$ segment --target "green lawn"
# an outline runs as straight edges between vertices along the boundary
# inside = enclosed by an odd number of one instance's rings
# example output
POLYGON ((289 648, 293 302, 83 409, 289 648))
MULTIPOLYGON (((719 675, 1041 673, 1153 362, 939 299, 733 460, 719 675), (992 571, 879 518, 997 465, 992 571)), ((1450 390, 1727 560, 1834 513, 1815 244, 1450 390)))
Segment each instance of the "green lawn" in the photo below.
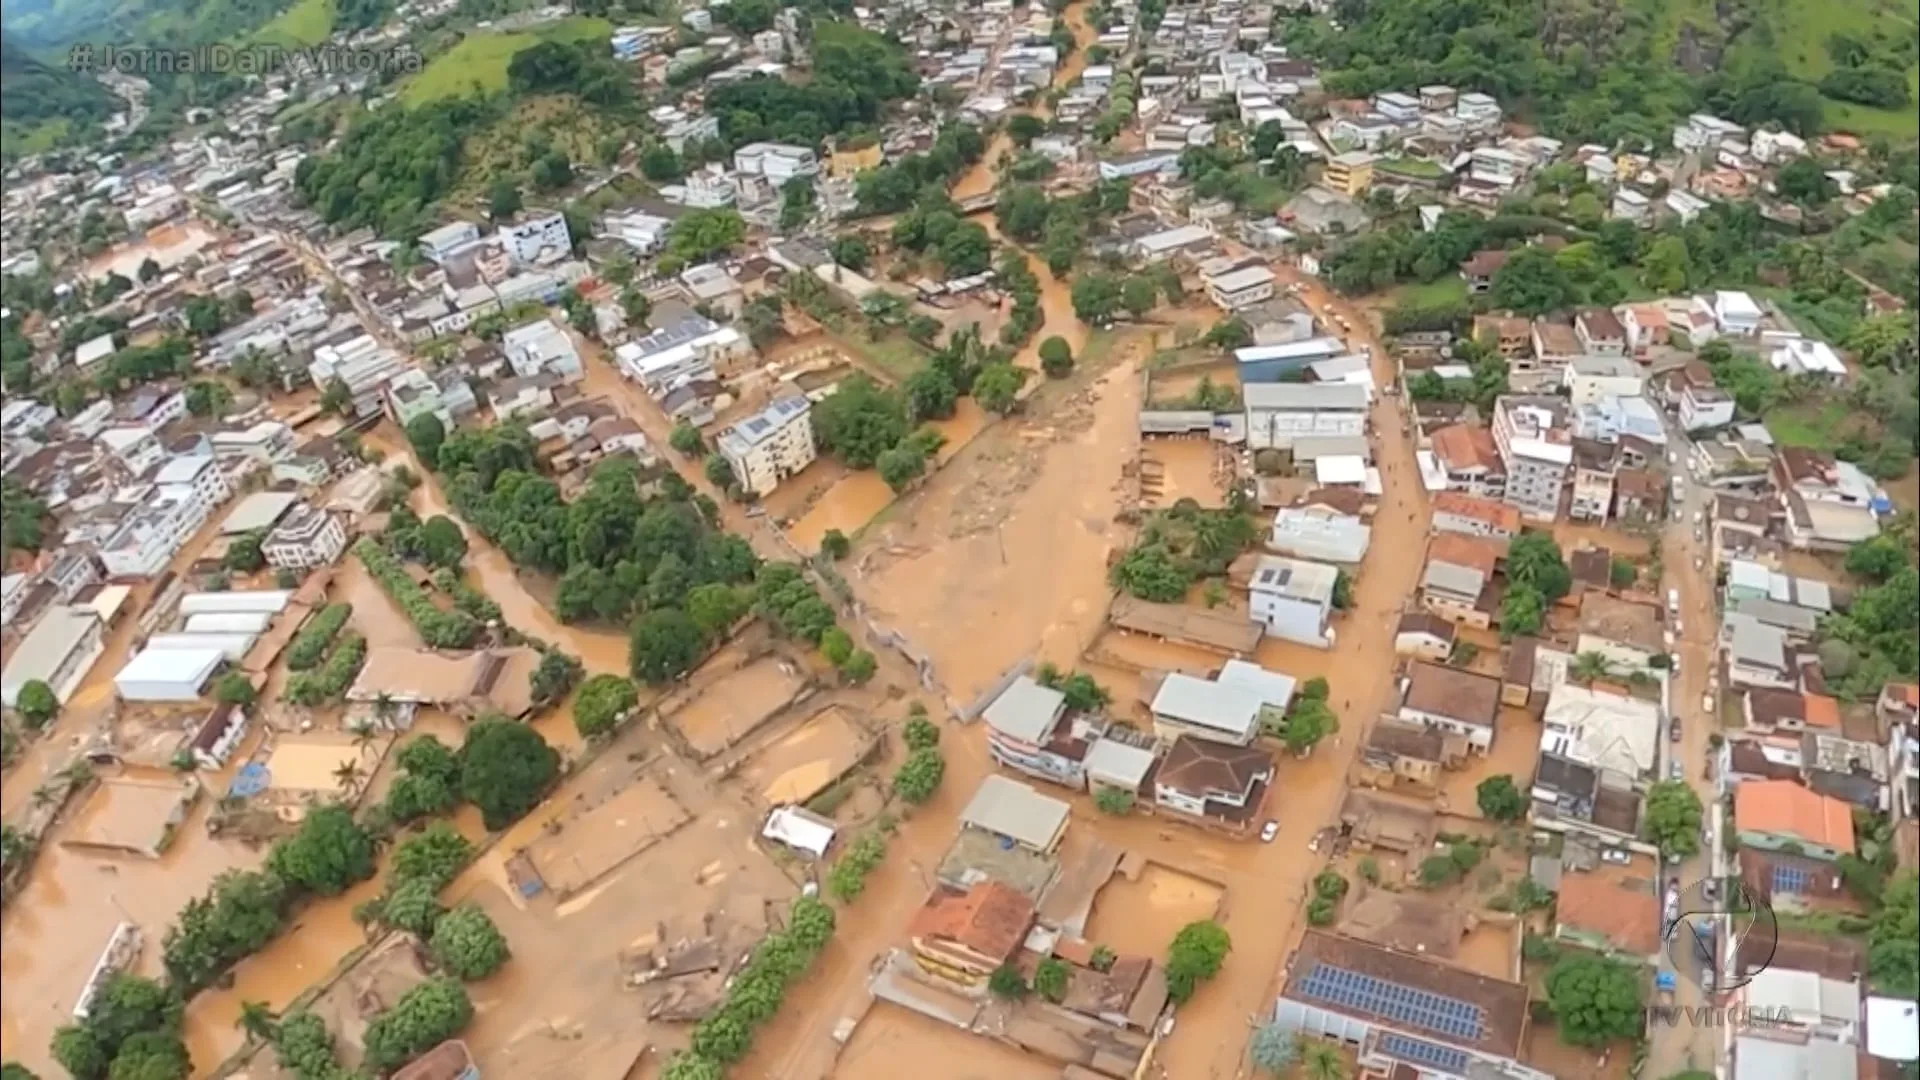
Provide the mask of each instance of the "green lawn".
POLYGON ((68 132, 69 122, 66 118, 58 117, 43 121, 32 126, 6 125, 5 138, 9 155, 28 155, 40 153, 53 149, 68 132))
POLYGON ((507 67, 514 54, 543 40, 575 41, 590 40, 607 41, 613 28, 606 19, 574 16, 544 27, 538 32, 479 32, 467 35, 458 45, 434 58, 423 71, 408 80, 401 92, 401 99, 407 106, 417 106, 444 98, 499 91, 507 85, 507 67))
POLYGON ((312 46, 327 40, 331 33, 335 14, 335 0, 299 0, 256 32, 253 37, 256 41, 292 47, 312 46))
POLYGON ((1457 274, 1447 274, 1431 282, 1425 283, 1410 283, 1399 286, 1392 293, 1393 306, 1416 308, 1436 307, 1451 303, 1466 303, 1468 298, 1466 282, 1457 274))
POLYGON ((885 371, 897 383, 902 382, 926 363, 929 353, 899 331, 890 332, 877 341, 867 341, 864 329, 854 329, 842 337, 843 343, 862 354, 869 362, 885 371))
POLYGON ((1438 164, 1423 159, 1405 158, 1387 158, 1376 162, 1374 167, 1377 172, 1384 172, 1419 179, 1437 179, 1445 175, 1445 170, 1438 164))
POLYGON ((1853 412, 1844 401, 1827 401, 1775 408, 1762 418, 1777 444, 1831 452, 1844 438, 1853 412))

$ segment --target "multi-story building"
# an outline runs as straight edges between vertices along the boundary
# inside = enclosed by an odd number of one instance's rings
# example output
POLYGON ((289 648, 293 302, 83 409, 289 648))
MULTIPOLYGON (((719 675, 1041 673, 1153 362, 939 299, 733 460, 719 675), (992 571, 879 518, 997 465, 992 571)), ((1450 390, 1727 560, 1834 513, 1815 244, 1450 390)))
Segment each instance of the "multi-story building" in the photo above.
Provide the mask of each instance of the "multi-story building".
POLYGON ((112 455, 131 476, 141 476, 160 463, 164 456, 163 447, 152 429, 144 425, 113 427, 100 432, 97 439, 103 448, 112 455))
POLYGON ((777 189, 796 178, 809 178, 818 174, 820 166, 817 155, 811 148, 795 145, 766 142, 756 142, 739 147, 734 154, 734 170, 742 175, 763 177, 777 189))
POLYGON ((1554 521, 1558 516, 1561 497, 1573 456, 1565 401, 1543 396, 1504 396, 1495 403, 1493 430, 1494 438, 1506 467, 1507 482, 1503 499, 1531 520, 1554 521))
POLYGON ((1517 509, 1492 497, 1479 497, 1461 492, 1442 491, 1432 497, 1432 527, 1437 532, 1449 531, 1509 541, 1520 533, 1521 516, 1517 509))
POLYGON ((1086 739, 1077 739, 1058 731, 1066 714, 1064 695, 1022 674, 984 710, 989 754, 996 763, 1048 781, 1077 789, 1085 787, 1084 761, 1088 747, 1086 739))
POLYGON ((434 229, 422 235, 417 242, 422 254, 429 261, 441 264, 467 251, 480 241, 480 229, 472 222, 458 221, 434 229))
POLYGON ((439 419, 444 428, 450 430, 455 422, 442 398, 438 384, 427 373, 411 367, 387 382, 384 391, 387 409, 397 425, 404 428, 421 415, 432 415, 439 419))
POLYGON ((1625 356, 1627 351, 1626 329, 1612 310, 1602 307, 1582 309, 1576 316, 1574 326, 1576 334, 1587 355, 1598 356, 1625 356))
POLYGON ((217 460, 249 459, 267 467, 289 459, 295 455, 294 434, 288 424, 275 420, 263 420, 243 430, 214 432, 209 440, 217 460))
POLYGON ((371 417, 382 410, 384 385, 408 367, 401 358, 368 335, 362 334, 344 342, 316 347, 308 373, 316 386, 325 388, 336 378, 345 384, 352 399, 354 416, 371 417))
POLYGON ((1568 514, 1572 520, 1605 523, 1612 508, 1615 477, 1618 471, 1618 445, 1585 438, 1575 438, 1572 442, 1572 495, 1568 514))
POLYGON ((689 312, 685 317, 656 327, 646 336, 619 346, 614 353, 623 373, 657 398, 691 383, 714 380, 716 364, 751 353, 753 347, 746 336, 733 327, 723 327, 704 317, 689 312))
POLYGON ((1275 291, 1275 274, 1267 267, 1257 265, 1234 270, 1224 274, 1207 277, 1205 283, 1209 299, 1226 312, 1236 312, 1271 298, 1275 291))
POLYGON ((1322 648, 1331 647, 1336 633, 1329 624, 1337 569, 1328 565, 1274 556, 1262 556, 1249 583, 1250 617, 1263 627, 1267 635, 1322 648))
POLYGON ((502 349, 515 375, 526 378, 546 372, 564 382, 576 382, 584 376, 582 361, 568 334, 549 319, 541 319, 507 331, 502 338, 502 349))
POLYGON ((736 479, 743 489, 755 495, 764 495, 774 490, 782 480, 795 474, 812 462, 817 455, 811 423, 809 399, 803 395, 778 399, 762 411, 735 424, 722 432, 716 441, 716 447, 732 468, 736 479))
POLYGON ((1351 151, 1333 156, 1326 162, 1321 180, 1322 186, 1353 199, 1364 194, 1372 185, 1374 156, 1366 151, 1351 151))
POLYGON ((101 547, 100 560, 109 577, 150 577, 161 572, 177 551, 230 495, 229 485, 209 454, 172 460, 161 467, 152 498, 132 509, 101 547))
POLYGON ((268 563, 276 567, 302 569, 333 564, 339 557, 347 545, 347 535, 338 517, 305 503, 298 503, 285 514, 261 544, 261 550, 268 563))
POLYGON ((1407 676, 1402 682, 1402 697, 1397 716, 1400 720, 1462 737, 1472 752, 1483 754, 1489 753, 1495 732, 1495 723, 1501 704, 1502 684, 1499 678, 1445 665, 1416 661, 1409 665, 1407 676))
POLYGON ((501 247, 515 266, 525 266, 539 261, 544 253, 551 257, 565 256, 571 249, 571 237, 564 215, 558 211, 542 210, 528 210, 520 213, 497 230, 501 247))

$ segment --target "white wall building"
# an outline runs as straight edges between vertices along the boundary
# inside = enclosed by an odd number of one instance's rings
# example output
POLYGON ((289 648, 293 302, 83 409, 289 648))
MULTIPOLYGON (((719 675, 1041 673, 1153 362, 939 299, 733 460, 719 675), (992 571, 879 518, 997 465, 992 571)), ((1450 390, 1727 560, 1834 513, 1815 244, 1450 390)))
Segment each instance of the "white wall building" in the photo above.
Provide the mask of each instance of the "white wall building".
POLYGON ((303 569, 331 564, 337 560, 347 545, 347 534, 338 518, 306 503, 300 503, 292 507, 262 542, 261 550, 268 563, 276 567, 303 569))
POLYGON ((530 377, 543 373, 551 374, 566 382, 578 381, 584 374, 581 358, 567 333, 548 319, 541 319, 506 332, 502 338, 502 349, 516 376, 530 377))
POLYGON ((779 399, 760 412, 741 421, 723 431, 716 441, 717 449, 733 469, 735 477, 745 490, 755 495, 766 495, 784 479, 798 472, 815 459, 816 450, 810 416, 810 403, 804 395, 779 399))
POLYGON ((564 215, 557 211, 529 211, 517 216, 514 220, 500 227, 498 236, 503 249, 513 263, 520 266, 529 265, 539 260, 544 251, 563 256, 571 250, 571 237, 564 215))
POLYGON ((1332 566, 1275 556, 1264 556, 1259 561, 1249 585, 1251 619, 1262 626, 1268 635, 1321 648, 1331 647, 1335 634, 1329 624, 1334 586, 1339 572, 1332 566))

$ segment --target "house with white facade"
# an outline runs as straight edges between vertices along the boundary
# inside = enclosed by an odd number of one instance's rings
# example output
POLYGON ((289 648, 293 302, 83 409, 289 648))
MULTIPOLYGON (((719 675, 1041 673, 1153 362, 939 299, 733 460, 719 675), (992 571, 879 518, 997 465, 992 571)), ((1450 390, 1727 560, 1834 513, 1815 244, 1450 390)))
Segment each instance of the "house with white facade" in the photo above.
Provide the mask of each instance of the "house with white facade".
POLYGON ((271 566, 301 570, 335 563, 347 546, 347 534, 338 517, 303 502, 291 507, 263 540, 260 551, 271 566))
POLYGON ((797 473, 815 460, 817 453, 812 426, 809 400, 804 394, 778 399, 761 411, 740 421, 721 432, 714 445, 731 467, 736 481, 749 493, 760 497, 774 490, 781 481, 797 473))
POLYGON ((539 319, 508 331, 502 337, 502 350, 516 376, 530 377, 543 373, 549 374, 563 382, 576 382, 585 376, 582 361, 569 335, 549 319, 539 319))
POLYGON ((1250 617, 1270 636, 1322 648, 1332 647, 1336 632, 1330 625, 1334 587, 1340 572, 1332 566, 1276 556, 1261 556, 1249 584, 1250 617))
POLYGON ((551 210, 525 210, 514 216, 512 220, 500 226, 497 233, 502 248, 514 266, 527 266, 543 260, 563 257, 571 251, 572 239, 563 213, 551 210))
POLYGON ((1406 676, 1400 681, 1401 701, 1396 714, 1401 721, 1461 737, 1473 753, 1487 754, 1494 739, 1502 692, 1501 679, 1452 666, 1415 661, 1408 665, 1406 676))

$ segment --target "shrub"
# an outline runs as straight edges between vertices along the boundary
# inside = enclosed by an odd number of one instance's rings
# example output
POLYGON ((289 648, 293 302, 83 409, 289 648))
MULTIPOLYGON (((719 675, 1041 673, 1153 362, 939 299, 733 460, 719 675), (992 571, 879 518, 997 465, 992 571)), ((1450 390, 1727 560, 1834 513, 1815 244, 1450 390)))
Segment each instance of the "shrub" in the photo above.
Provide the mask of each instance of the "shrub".
POLYGON ((863 892, 865 879, 884 859, 886 851, 886 839, 881 833, 869 832, 858 838, 832 867, 828 875, 828 891, 841 903, 849 903, 863 892))
POLYGON ((473 1006, 464 988, 454 978, 435 976, 409 990, 390 1008, 374 1017, 364 1032, 365 1064, 371 1069, 382 1072, 395 1068, 457 1034, 472 1020, 473 1006))
POLYGON ((910 750, 916 751, 934 748, 938 746, 940 739, 940 731, 937 725, 924 716, 912 716, 906 722, 903 728, 903 739, 910 750))
POLYGON ((574 701, 573 716, 576 728, 582 737, 589 738, 611 731, 620 716, 635 706, 638 700, 638 689, 630 680, 614 674, 601 674, 588 679, 581 687, 574 701))
POLYGON ((944 776, 944 760, 936 746, 913 751, 893 777, 892 786, 894 793, 911 804, 925 803, 936 792, 944 776))
POLYGON ((348 633, 335 644, 324 665, 317 670, 297 673, 288 679, 283 695, 295 704, 311 707, 330 701, 346 691, 364 663, 366 652, 366 640, 357 633, 348 633))
POLYGON ((374 579, 410 620, 426 645, 436 648, 463 648, 472 644, 479 634, 480 626, 473 616, 463 611, 444 611, 434 605, 427 595, 407 574, 400 562, 388 551, 370 538, 363 538, 354 545, 353 551, 374 579))
POLYGON ((474 905, 463 905, 443 915, 435 924, 429 944, 430 952, 441 966, 463 980, 471 981, 487 977, 504 964, 510 955, 505 938, 484 911, 474 905))
POLYGON ((321 662, 335 636, 346 623, 352 612, 352 605, 345 603, 328 604, 303 626, 289 645, 286 652, 286 666, 293 671, 304 671, 312 668, 321 662))

